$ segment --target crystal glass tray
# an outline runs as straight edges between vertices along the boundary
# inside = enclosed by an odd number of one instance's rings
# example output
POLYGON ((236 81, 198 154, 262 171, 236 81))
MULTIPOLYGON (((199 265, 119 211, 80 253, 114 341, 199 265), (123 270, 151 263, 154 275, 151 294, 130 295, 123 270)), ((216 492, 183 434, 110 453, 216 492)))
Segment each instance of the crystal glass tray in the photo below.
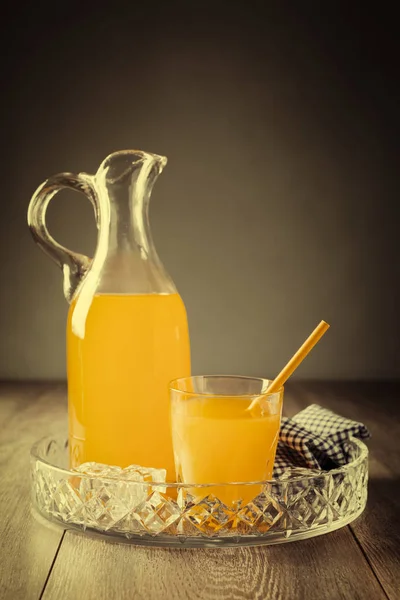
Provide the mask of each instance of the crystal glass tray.
POLYGON ((36 443, 31 450, 32 499, 34 508, 42 517, 63 527, 131 543, 156 546, 199 547, 274 544, 304 539, 330 532, 349 524, 363 512, 367 498, 368 464, 368 449, 360 440, 352 439, 348 444, 349 464, 329 472, 294 468, 285 478, 264 482, 190 485, 129 481, 111 477, 91 476, 67 469, 67 444, 64 439, 45 438, 36 443), (254 498, 245 504, 240 500, 228 506, 218 499, 218 494, 231 498, 233 486, 239 486, 245 498, 254 498))

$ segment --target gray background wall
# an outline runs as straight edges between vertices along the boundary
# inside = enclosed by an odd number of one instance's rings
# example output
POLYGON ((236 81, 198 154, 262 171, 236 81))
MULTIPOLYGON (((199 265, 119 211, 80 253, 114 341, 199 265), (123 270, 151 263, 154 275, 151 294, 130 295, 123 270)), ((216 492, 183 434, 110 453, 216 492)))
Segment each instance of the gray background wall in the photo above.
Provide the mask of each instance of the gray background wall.
MULTIPOLYGON (((188 310, 192 344, 193 371, 274 375, 322 317, 332 325, 328 334, 295 375, 300 378, 391 378, 399 376, 398 155, 398 97, 394 79, 395 35, 390 15, 325 11, 323 16, 312 6, 261 15, 261 2, 227 10, 223 3, 205 4, 198 8, 127 5, 119 10, 61 8, 59 14, 24 8, 10 17, 12 43, 8 48, 3 95, 5 106, 1 231, 0 378, 64 378, 66 302, 63 297, 61 271, 34 246, 26 225, 26 210, 32 192, 47 176, 60 171, 95 171, 103 158, 112 151, 134 147, 166 155, 170 163, 154 189, 150 219, 157 249, 182 294, 188 310)), ((90 206, 80 195, 61 193, 49 208, 49 228, 57 239, 72 248, 91 254, 96 234, 90 206)))

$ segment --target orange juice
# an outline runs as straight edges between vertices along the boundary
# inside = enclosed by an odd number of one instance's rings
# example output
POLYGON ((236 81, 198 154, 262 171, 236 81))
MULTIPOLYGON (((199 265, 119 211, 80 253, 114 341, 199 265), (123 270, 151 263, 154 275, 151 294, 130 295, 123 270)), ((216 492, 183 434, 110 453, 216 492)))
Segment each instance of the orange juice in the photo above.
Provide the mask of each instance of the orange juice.
POLYGON ((174 480, 174 465, 170 426, 168 386, 169 381, 179 376, 190 375, 190 351, 186 311, 180 296, 176 294, 95 295, 86 316, 85 331, 83 340, 72 332, 72 316, 76 302, 72 303, 69 312, 67 330, 67 347, 70 463, 73 467, 87 461, 93 461, 125 467, 131 464, 157 468, 166 468, 168 480, 174 480))
MULTIPOLYGON (((267 403, 257 406, 250 412, 246 410, 251 400, 242 397, 206 396, 182 400, 174 400, 172 406, 172 423, 176 470, 178 478, 185 483, 215 483, 260 481, 271 479, 280 426, 280 408, 277 414, 271 414, 267 403)), ((261 485, 253 486, 220 486, 203 490, 192 488, 191 493, 203 496, 212 493, 228 506, 241 498, 245 504, 262 491, 261 485)))

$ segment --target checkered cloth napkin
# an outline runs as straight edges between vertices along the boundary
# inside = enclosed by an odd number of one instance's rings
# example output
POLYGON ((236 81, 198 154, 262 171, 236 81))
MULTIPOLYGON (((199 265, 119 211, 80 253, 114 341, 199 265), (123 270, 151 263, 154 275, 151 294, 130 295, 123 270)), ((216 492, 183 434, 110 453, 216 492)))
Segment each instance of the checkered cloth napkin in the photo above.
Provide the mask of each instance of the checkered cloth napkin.
POLYGON ((368 429, 362 424, 343 417, 329 410, 314 404, 309 406, 290 419, 283 416, 281 423, 280 436, 278 444, 273 473, 274 478, 278 478, 285 474, 288 468, 304 468, 322 470, 328 470, 344 465, 349 461, 346 449, 347 443, 351 437, 362 439, 370 437, 368 429))

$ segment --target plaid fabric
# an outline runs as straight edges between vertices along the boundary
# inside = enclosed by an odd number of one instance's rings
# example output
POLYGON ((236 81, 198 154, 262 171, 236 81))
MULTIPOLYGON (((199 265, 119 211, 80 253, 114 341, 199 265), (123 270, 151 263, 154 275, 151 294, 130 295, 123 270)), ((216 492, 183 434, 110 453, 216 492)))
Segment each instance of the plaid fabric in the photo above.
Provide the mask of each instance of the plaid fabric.
POLYGON ((278 478, 284 475, 288 468, 303 468, 321 470, 329 470, 348 463, 347 442, 352 436, 362 440, 370 437, 368 429, 362 424, 343 417, 329 410, 316 405, 310 405, 291 419, 283 417, 281 423, 280 436, 274 466, 273 478, 278 478))

